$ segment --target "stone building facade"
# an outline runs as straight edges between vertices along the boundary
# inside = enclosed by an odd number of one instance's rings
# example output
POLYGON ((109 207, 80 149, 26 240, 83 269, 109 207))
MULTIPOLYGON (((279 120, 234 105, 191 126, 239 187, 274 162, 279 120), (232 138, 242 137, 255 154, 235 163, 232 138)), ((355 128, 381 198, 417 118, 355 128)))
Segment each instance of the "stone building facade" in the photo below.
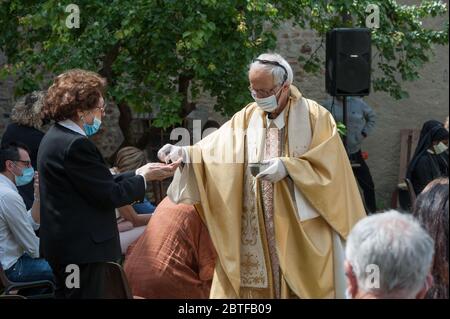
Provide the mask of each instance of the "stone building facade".
MULTIPOLYGON (((372 172, 376 187, 377 199, 379 208, 388 208, 390 204, 390 197, 397 184, 399 167, 400 145, 400 128, 419 128, 426 120, 433 119, 444 121, 448 115, 449 97, 449 55, 448 46, 436 46, 432 59, 420 72, 421 78, 414 82, 405 84, 405 88, 409 91, 410 97, 399 101, 395 100, 384 93, 372 92, 365 100, 374 110, 377 115, 377 126, 375 132, 363 143, 363 151, 367 151, 369 155, 367 162, 372 172)), ((293 68, 294 72, 294 83, 306 97, 321 102, 328 98, 325 90, 324 69, 316 75, 306 74, 300 67, 298 60, 299 53, 315 50, 321 41, 312 30, 299 30, 287 21, 278 32, 277 41, 277 51, 286 58, 293 68)), ((118 117, 118 111, 111 107, 108 111, 109 116, 101 133, 95 140, 106 157, 112 154, 122 141, 121 133, 117 123, 118 117)), ((8 120, 7 115, 10 111, 14 99, 12 94, 14 84, 12 79, 0 81, 0 135, 8 120)), ((213 111, 212 107, 214 100, 204 95, 197 101, 198 109, 191 114, 190 118, 205 121, 212 118, 222 124, 227 119, 213 111)), ((0 54, 0 65, 5 62, 5 57, 0 54)), ((136 119, 136 128, 141 127, 141 121, 136 119)), ((324 49, 320 49, 319 53, 324 55, 324 49)), ((437 25, 443 21, 432 21, 437 25)))

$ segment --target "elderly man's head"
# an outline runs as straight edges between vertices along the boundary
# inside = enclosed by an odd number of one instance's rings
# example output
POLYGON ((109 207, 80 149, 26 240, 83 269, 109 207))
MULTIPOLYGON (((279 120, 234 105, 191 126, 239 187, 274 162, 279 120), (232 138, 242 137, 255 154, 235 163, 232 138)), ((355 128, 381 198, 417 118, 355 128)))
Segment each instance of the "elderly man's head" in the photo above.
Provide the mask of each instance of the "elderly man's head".
POLYGON ((428 234, 412 216, 404 214, 392 210, 384 213, 372 215, 358 222, 352 230, 347 240, 345 269, 348 282, 348 288, 347 293, 353 298, 377 298, 381 299, 394 298, 410 299, 415 298, 423 298, 426 292, 432 284, 431 269, 434 251, 434 244, 432 239, 428 234))
POLYGON ((249 73, 250 91, 257 104, 266 112, 275 114, 279 114, 285 107, 289 96, 289 88, 293 80, 293 74, 291 66, 289 64, 284 58, 277 54, 271 54, 267 53, 261 55, 250 64, 249 73))

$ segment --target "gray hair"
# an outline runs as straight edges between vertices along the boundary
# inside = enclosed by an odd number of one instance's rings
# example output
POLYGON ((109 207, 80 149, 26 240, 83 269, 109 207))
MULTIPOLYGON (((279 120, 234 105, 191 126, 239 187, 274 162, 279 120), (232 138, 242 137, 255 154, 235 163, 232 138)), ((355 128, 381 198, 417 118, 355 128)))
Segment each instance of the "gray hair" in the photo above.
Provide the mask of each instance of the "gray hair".
POLYGON ((13 108, 11 114, 11 118, 12 122, 22 125, 39 129, 43 126, 42 115, 42 110, 44 102, 45 96, 45 91, 34 91, 18 99, 13 108))
MULTIPOLYGON (((249 71, 255 68, 263 69, 269 72, 273 77, 275 85, 279 85, 283 82, 285 71, 280 67, 275 65, 269 64, 264 64, 260 62, 255 60, 255 61, 251 63, 249 67, 249 71)), ((262 60, 267 60, 277 62, 285 68, 287 72, 287 76, 286 83, 292 84, 293 80, 293 72, 291 67, 287 61, 280 55, 275 53, 265 53, 260 55, 257 59, 262 60)))
POLYGON ((358 288, 366 292, 371 293, 381 298, 414 298, 424 285, 431 268, 434 252, 434 241, 415 218, 408 214, 402 214, 395 210, 391 210, 386 212, 372 215, 359 221, 352 230, 347 240, 346 251, 346 258, 352 267, 358 283, 358 288), (375 266, 379 271, 378 285, 373 285, 370 281, 374 278, 369 270, 375 266))

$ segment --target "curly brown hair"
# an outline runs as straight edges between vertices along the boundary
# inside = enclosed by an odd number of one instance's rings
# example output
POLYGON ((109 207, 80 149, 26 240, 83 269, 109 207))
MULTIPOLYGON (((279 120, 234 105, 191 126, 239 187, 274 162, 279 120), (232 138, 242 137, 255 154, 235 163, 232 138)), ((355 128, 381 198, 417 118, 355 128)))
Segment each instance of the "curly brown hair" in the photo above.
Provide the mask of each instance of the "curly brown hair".
POLYGON ((106 88, 106 80, 97 73, 80 69, 73 69, 59 75, 55 78, 53 83, 48 90, 44 106, 44 111, 47 117, 57 121, 76 118, 78 110, 84 111, 94 109, 98 104, 99 99, 103 96, 106 88))

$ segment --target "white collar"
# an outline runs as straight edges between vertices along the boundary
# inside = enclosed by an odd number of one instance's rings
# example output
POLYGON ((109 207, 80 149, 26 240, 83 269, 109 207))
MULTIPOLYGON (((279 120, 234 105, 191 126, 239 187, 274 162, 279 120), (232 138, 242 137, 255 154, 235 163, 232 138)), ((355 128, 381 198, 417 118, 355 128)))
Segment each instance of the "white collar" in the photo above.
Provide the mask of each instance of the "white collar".
POLYGON ((266 115, 267 127, 270 127, 271 122, 272 122, 276 125, 278 129, 283 129, 285 125, 285 120, 284 115, 286 110, 286 106, 281 113, 274 119, 269 119, 268 115, 266 115))
POLYGON ((66 128, 82 135, 87 136, 86 134, 76 123, 69 119, 66 119, 57 123, 66 128))
POLYGON ((4 175, 0 173, 0 184, 2 184, 6 186, 12 190, 16 192, 18 192, 16 185, 7 177, 4 175))

